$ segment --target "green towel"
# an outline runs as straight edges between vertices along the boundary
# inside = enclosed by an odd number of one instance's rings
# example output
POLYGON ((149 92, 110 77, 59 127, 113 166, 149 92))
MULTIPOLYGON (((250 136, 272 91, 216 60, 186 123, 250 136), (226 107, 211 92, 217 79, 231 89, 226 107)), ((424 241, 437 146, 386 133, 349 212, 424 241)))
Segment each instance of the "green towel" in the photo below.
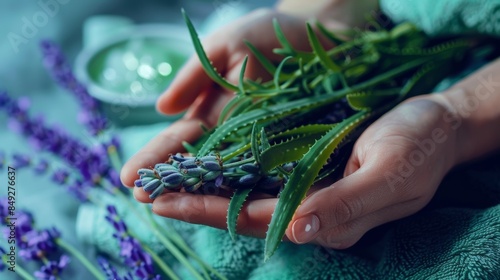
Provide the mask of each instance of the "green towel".
MULTIPOLYGON (((434 198, 426 208, 414 215, 379 227, 369 232, 353 247, 346 250, 334 250, 311 245, 297 245, 284 242, 275 254, 267 263, 263 263, 263 240, 241 236, 233 243, 226 231, 164 219, 168 223, 174 224, 183 234, 196 253, 230 279, 437 279, 500 279, 500 163, 498 154, 488 159, 458 168, 446 177, 434 198)), ((500 1, 434 0, 407 1, 391 0, 381 0, 381 8, 395 21, 412 21, 431 35, 470 32, 500 35, 500 1)), ((179 268, 181 274, 189 280, 189 274, 179 268)), ((132 127, 126 134, 137 135, 132 127)), ((146 128, 134 128, 143 134, 146 128)), ((145 242, 153 242, 145 237, 145 242)), ((131 137, 122 137, 126 141, 131 137)), ((134 144, 132 150, 138 149, 134 144)))

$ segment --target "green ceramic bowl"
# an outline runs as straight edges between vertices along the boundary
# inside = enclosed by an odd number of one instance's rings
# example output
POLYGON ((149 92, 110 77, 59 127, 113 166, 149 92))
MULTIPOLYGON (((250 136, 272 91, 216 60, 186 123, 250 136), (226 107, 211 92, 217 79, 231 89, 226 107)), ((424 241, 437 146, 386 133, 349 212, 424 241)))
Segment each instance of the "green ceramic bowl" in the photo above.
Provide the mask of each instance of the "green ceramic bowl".
POLYGON ((109 119, 119 126, 147 124, 163 121, 172 121, 180 116, 165 116, 156 112, 155 103, 158 97, 169 85, 176 73, 193 52, 192 45, 186 29, 182 26, 163 24, 151 24, 149 25, 132 25, 101 40, 98 44, 94 43, 89 47, 85 48, 78 56, 75 65, 77 78, 86 85, 90 94, 102 103, 103 110, 109 119))

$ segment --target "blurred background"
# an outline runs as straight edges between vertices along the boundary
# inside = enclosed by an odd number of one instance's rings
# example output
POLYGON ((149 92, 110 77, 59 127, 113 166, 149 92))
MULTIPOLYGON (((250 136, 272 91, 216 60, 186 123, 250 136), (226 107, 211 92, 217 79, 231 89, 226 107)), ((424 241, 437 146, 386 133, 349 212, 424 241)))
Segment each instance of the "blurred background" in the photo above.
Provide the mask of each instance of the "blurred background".
MULTIPOLYGON (((84 29, 90 18, 101 15, 121 16, 136 24, 170 24, 178 27, 175 32, 185 32, 184 36, 188 35, 181 13, 181 7, 189 14, 201 36, 254 8, 273 5, 274 1, 268 0, 249 1, 235 0, 206 0, 173 1, 147 0, 143 1, 123 0, 90 0, 86 1, 68 0, 15 0, 17 1, 0 1, 0 91, 6 91, 13 97, 27 96, 31 99, 30 115, 44 114, 46 124, 61 127, 73 136, 89 146, 99 140, 89 136, 77 119, 77 113, 80 109, 73 95, 57 85, 43 65, 39 44, 42 39, 50 39, 61 46, 70 63, 74 65, 76 58, 84 49, 89 36, 84 38, 84 29)), ((52 182, 49 175, 38 176, 28 169, 18 171, 16 185, 16 209, 27 209, 33 213, 38 228, 55 226, 61 231, 62 237, 77 247, 90 257, 94 256, 95 248, 83 244, 77 240, 76 218, 80 204, 66 190, 52 182)), ((124 161, 169 122, 152 125, 120 127, 113 127, 114 132, 122 139, 123 151, 122 157, 124 161), (142 132, 138 138, 137 130, 142 132)), ((9 155, 20 153, 31 155, 35 158, 39 156, 22 136, 12 132, 8 129, 6 113, 0 112, 0 147, 7 155, 6 165, 10 164, 9 155)), ((85 270, 79 271, 75 267, 71 279, 89 279, 93 278, 85 270)), ((51 159, 54 168, 64 164, 45 152, 41 156, 51 159)), ((0 279, 16 279, 14 273, 0 271, 0 279)), ((0 196, 7 196, 7 187, 1 187, 0 196)), ((0 178, 6 178, 5 167, 0 173, 0 178)), ((0 179, 0 185, 5 186, 6 179, 0 179)))

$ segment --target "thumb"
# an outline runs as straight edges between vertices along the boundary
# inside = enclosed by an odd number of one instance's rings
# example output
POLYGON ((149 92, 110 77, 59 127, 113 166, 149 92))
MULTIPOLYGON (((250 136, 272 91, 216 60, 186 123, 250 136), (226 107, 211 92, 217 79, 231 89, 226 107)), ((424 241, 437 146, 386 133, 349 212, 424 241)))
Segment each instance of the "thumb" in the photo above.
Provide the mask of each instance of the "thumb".
MULTIPOLYGON (((346 240, 351 244, 358 240, 364 233, 376 225, 371 221, 366 221, 360 218, 368 216, 406 200, 406 195, 401 195, 400 191, 395 191, 391 189, 384 175, 384 171, 391 162, 379 161, 366 162, 358 169, 348 176, 325 188, 319 190, 309 195, 298 208, 285 234, 292 242, 300 244, 311 242, 331 247, 335 245, 328 244, 332 234, 336 235, 334 240, 346 240), (360 219, 364 222, 359 223, 360 219)), ((384 221, 383 217, 377 217, 377 222, 384 221)))

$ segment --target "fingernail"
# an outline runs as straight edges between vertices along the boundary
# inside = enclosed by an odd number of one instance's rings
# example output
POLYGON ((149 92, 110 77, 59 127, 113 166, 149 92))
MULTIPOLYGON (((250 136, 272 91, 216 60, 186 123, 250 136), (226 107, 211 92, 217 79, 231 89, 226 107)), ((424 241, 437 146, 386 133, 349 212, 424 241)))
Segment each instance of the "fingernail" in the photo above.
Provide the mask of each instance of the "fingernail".
POLYGON ((319 218, 315 215, 310 215, 301 218, 294 222, 292 226, 292 234, 295 242, 300 244, 309 242, 313 239, 315 235, 319 230, 320 224, 319 218))

